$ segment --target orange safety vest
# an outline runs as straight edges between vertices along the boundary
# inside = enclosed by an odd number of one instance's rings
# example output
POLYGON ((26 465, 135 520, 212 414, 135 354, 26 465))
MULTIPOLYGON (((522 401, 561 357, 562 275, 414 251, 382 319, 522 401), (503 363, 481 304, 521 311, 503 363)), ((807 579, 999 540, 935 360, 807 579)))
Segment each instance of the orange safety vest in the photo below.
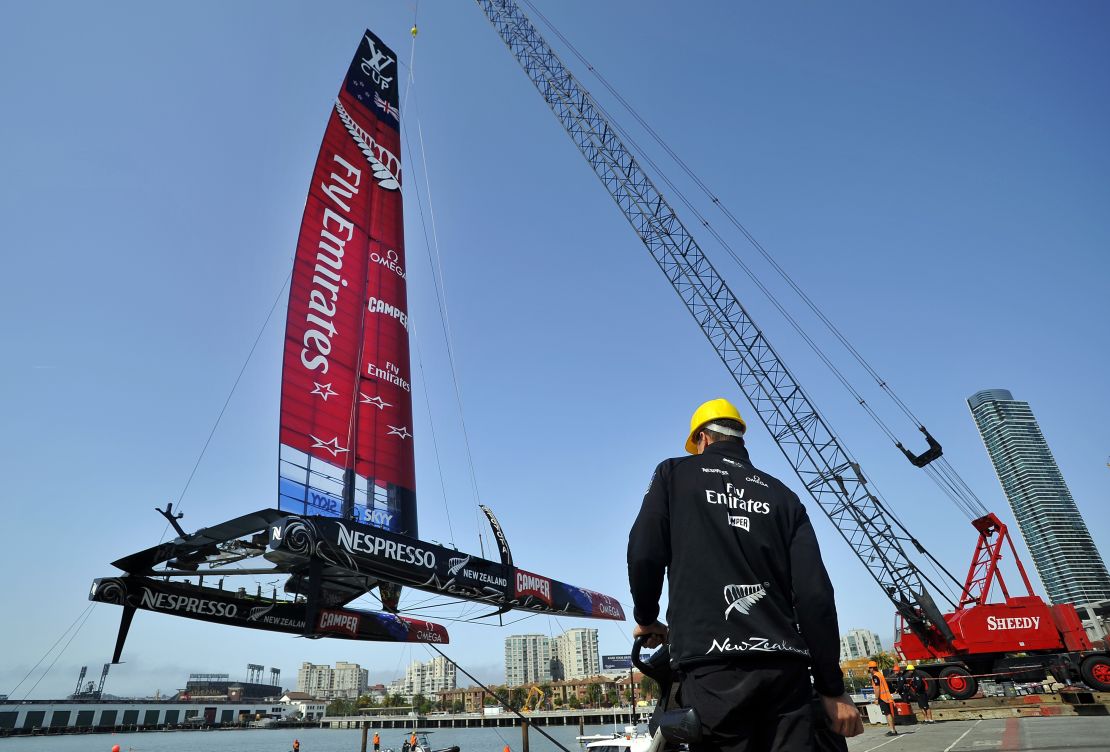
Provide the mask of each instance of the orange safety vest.
POLYGON ((380 744, 380 738, 378 733, 376 732, 373 738, 373 744, 377 745, 380 744))
POLYGON ((884 675, 879 671, 872 672, 872 683, 876 693, 876 697, 884 702, 891 703, 893 699, 884 675))

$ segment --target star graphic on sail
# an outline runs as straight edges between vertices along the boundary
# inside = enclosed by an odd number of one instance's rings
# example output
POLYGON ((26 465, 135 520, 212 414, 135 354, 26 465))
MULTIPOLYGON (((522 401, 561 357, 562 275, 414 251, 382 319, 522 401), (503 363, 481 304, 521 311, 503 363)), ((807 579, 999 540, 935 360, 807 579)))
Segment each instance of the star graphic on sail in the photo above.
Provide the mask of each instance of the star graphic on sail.
POLYGON ((380 396, 370 397, 360 392, 361 401, 360 402, 364 404, 370 404, 382 409, 393 405, 384 401, 380 396))
POLYGON ((403 439, 406 439, 412 436, 406 426, 398 427, 390 425, 387 435, 396 435, 403 439))
POLYGON ((325 384, 321 384, 313 382, 315 388, 309 393, 314 394, 318 394, 326 402, 329 396, 336 396, 338 393, 331 389, 331 383, 325 384))
POLYGON ((321 448, 330 452, 333 457, 339 454, 348 452, 348 449, 338 445, 338 438, 333 438, 328 441, 324 441, 312 435, 308 435, 314 442, 311 448, 321 448))

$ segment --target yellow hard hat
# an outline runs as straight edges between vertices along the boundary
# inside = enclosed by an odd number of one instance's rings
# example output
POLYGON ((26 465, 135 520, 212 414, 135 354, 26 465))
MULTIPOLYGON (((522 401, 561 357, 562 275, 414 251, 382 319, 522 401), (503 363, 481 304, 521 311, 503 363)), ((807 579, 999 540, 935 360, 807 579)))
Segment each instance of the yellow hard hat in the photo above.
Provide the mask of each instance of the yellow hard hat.
POLYGON ((696 453, 697 446, 694 438, 699 429, 706 424, 718 419, 731 419, 739 422, 743 430, 746 430, 746 423, 741 417, 736 407, 726 399, 720 398, 705 402, 696 409, 691 418, 690 425, 690 431, 685 445, 686 451, 692 454, 696 453))
POLYGON ((911 663, 906 666, 906 670, 910 671, 915 670, 915 666, 911 663))

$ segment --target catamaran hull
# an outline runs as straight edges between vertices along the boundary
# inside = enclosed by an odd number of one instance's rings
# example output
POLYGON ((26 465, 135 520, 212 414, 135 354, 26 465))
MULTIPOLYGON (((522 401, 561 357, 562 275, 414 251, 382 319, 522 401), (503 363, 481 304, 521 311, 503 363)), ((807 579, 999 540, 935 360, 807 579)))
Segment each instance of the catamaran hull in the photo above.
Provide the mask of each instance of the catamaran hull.
POLYGON ((324 563, 323 577, 355 574, 384 580, 434 593, 486 602, 498 609, 520 609, 601 619, 624 620, 624 612, 618 601, 610 596, 547 578, 513 566, 465 554, 454 549, 349 520, 315 516, 290 516, 270 525, 268 560, 285 568, 307 567, 314 558, 324 563))
POLYGON ((135 575, 95 579, 89 594, 90 600, 118 605, 131 609, 150 611, 231 626, 307 636, 372 641, 446 644, 450 641, 446 629, 440 625, 387 613, 365 611, 347 608, 319 608, 313 616, 306 602, 275 601, 184 582, 163 581, 135 575))

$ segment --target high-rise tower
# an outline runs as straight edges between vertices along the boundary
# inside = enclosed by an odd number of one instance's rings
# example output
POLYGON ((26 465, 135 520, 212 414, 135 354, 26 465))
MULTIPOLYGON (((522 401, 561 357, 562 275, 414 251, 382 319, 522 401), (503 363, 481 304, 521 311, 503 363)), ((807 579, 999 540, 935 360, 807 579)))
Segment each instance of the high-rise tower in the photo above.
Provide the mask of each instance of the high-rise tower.
POLYGON ((992 389, 978 392, 968 399, 968 404, 1037 569, 1051 602, 1081 604, 1110 599, 1110 576, 1028 404, 1014 399, 1008 390, 992 389))

